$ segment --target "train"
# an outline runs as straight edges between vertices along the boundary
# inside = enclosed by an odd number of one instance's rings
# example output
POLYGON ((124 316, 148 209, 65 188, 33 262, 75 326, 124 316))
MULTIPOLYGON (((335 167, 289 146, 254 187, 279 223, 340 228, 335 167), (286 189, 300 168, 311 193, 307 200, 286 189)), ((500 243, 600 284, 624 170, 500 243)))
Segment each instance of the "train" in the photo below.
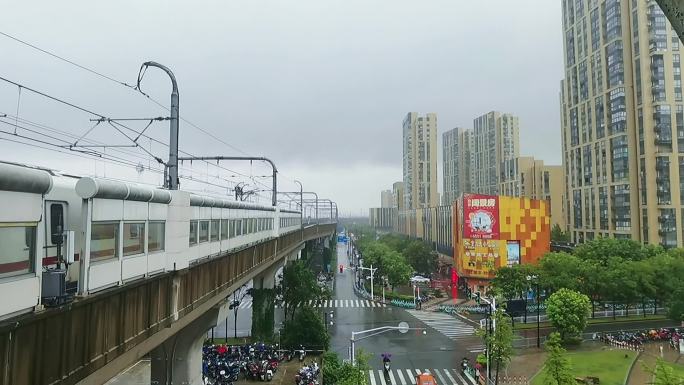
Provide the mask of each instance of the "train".
POLYGON ((300 229, 302 225, 301 212, 237 201, 218 196, 201 195, 181 190, 169 190, 108 179, 73 175, 41 167, 0 161, 0 292, 7 294, 0 304, 0 320, 55 305, 76 295, 85 296, 165 272, 185 269, 208 258, 214 258, 300 229))

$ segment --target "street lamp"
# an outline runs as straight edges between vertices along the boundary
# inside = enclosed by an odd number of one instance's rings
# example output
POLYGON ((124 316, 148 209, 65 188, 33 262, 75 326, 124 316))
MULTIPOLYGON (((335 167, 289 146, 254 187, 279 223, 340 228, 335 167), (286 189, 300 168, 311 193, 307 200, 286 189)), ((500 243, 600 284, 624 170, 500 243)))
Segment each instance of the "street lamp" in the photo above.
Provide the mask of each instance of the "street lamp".
POLYGON ((535 286, 536 303, 537 317, 537 348, 540 348, 540 300, 539 283, 537 274, 532 276, 528 275, 526 278, 528 282, 533 283, 535 286))

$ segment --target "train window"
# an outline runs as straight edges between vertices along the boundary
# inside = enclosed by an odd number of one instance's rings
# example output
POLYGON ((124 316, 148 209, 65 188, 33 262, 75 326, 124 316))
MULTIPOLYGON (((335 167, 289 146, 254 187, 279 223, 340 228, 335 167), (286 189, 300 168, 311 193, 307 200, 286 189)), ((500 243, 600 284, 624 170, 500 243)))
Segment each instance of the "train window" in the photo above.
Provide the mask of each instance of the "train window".
POLYGON ((165 248, 165 222, 161 221, 156 221, 154 222, 149 222, 148 227, 148 252, 152 252, 163 251, 165 248))
POLYGON ((208 241, 209 233, 209 220, 199 221, 199 242, 201 243, 206 242, 208 241))
POLYGON ((54 203, 50 205, 50 226, 51 242, 53 245, 57 245, 62 244, 62 234, 64 230, 64 206, 60 203, 54 203))
POLYGON ((16 226, 4 224, 0 226, 0 255, 0 278, 10 277, 34 272, 35 246, 36 230, 36 226, 16 226))
POLYGON ((211 220, 210 235, 210 242, 214 242, 219 240, 219 225, 220 221, 218 220, 211 220))
POLYGON ((222 219, 221 222, 221 227, 220 231, 221 235, 220 236, 221 240, 225 240, 228 239, 229 229, 228 220, 226 219, 222 219))
POLYGON ((119 254, 119 222, 93 222, 91 228, 90 255, 90 260, 93 261, 103 260, 111 258, 118 258, 119 254))
POLYGON ((230 238, 234 238, 236 235, 236 220, 231 220, 229 221, 230 223, 229 236, 230 238))
POLYGON ((189 245, 195 245, 197 244, 198 234, 198 221, 190 221, 190 230, 189 241, 189 245))
POLYGON ((144 253, 145 231, 145 223, 124 223, 123 234, 123 255, 126 256, 135 255, 144 253))
POLYGON ((240 236, 243 234, 242 229, 243 220, 241 219, 239 219, 235 221, 236 225, 236 236, 240 236))

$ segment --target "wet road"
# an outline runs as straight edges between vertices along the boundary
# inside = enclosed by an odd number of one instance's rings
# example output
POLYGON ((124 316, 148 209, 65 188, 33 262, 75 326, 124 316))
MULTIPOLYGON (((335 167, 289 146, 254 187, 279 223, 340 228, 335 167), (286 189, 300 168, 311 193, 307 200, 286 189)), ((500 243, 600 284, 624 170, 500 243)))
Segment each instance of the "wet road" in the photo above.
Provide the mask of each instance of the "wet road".
MULTIPOLYGON (((458 368, 461 359, 465 356, 473 358, 477 355, 473 351, 482 350, 482 340, 475 336, 472 327, 455 318, 445 314, 400 309, 393 307, 364 307, 356 308, 338 307, 333 309, 335 324, 331 330, 332 349, 343 358, 349 358, 351 331, 359 331, 384 326, 397 326, 401 321, 405 321, 413 328, 427 328, 425 336, 420 330, 411 330, 404 335, 394 330, 356 342, 356 348, 372 354, 370 362, 377 379, 377 370, 382 368, 381 353, 388 353, 392 355, 392 368, 396 375, 401 369, 404 377, 408 377, 405 370, 446 369, 458 368)), ((359 299, 353 289, 353 281, 354 271, 345 269, 341 274, 337 271, 334 299, 339 300, 359 299)), ((346 244, 338 243, 338 264, 349 265, 346 244)), ((397 374, 395 383, 401 383, 397 374)), ((447 380, 447 374, 442 372, 447 380)), ((383 383, 380 378, 377 383, 383 383)))

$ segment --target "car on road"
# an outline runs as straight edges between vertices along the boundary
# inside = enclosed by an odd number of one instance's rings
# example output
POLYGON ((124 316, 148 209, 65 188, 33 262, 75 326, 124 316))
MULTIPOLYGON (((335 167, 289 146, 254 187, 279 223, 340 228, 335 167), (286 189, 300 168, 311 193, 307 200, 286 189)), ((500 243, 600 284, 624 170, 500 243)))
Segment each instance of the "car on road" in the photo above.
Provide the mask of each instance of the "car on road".
POLYGON ((410 280, 411 283, 429 283, 430 281, 430 279, 426 277, 424 277, 420 275, 417 275, 410 278, 410 280))

